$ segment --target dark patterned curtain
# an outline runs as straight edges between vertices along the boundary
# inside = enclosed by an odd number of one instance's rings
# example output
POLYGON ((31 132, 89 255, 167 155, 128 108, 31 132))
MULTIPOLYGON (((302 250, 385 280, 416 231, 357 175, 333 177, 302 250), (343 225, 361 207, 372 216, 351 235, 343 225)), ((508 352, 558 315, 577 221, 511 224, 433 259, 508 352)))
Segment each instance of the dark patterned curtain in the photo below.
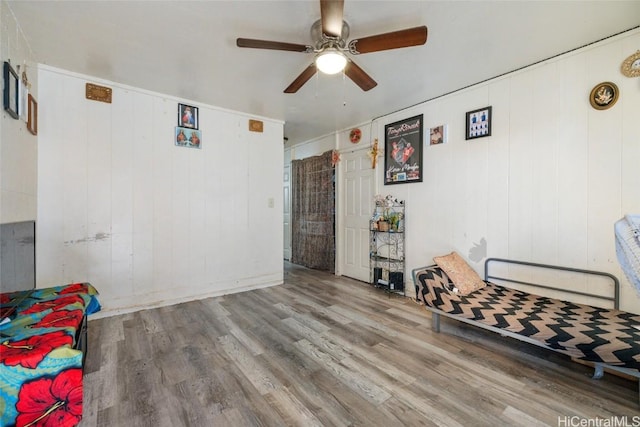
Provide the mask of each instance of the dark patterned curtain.
POLYGON ((299 160, 292 161, 292 182, 291 187, 292 195, 292 255, 291 259, 293 263, 320 270, 335 273, 335 170, 332 164, 332 150, 321 155, 299 160))

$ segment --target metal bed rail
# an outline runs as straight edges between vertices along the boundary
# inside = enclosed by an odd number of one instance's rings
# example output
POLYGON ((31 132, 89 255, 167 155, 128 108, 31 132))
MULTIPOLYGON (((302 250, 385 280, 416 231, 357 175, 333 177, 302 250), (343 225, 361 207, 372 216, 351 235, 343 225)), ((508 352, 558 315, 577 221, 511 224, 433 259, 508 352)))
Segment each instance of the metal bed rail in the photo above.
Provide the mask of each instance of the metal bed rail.
POLYGON ((618 279, 612 274, 606 272, 552 265, 536 263, 499 258, 486 258, 484 268, 484 281, 490 281, 492 279, 510 283, 520 284, 532 286, 540 288, 554 290, 576 295, 580 295, 613 302, 615 310, 619 310, 620 290, 620 284, 618 279), (552 286, 523 281, 519 280, 496 276, 489 274, 489 263, 497 263, 512 264, 563 271, 587 274, 608 278, 612 281, 614 288, 614 297, 578 291, 552 286))

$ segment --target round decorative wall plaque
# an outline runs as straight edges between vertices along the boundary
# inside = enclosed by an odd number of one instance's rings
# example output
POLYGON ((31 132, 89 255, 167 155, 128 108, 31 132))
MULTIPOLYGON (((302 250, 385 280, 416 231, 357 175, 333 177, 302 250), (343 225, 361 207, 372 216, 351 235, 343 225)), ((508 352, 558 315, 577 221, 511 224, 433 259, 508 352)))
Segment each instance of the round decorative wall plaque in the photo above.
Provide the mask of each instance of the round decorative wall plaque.
POLYGON ((622 74, 628 77, 640 77, 640 49, 637 52, 631 55, 624 60, 621 65, 621 70, 622 74))
POLYGON ((356 128, 350 131, 349 138, 351 143, 357 144, 361 139, 362 134, 360 129, 356 128))
POLYGON ((604 110, 613 106, 619 98, 619 91, 617 85, 611 82, 603 82, 595 86, 591 91, 589 98, 590 103, 593 108, 599 110, 604 110))

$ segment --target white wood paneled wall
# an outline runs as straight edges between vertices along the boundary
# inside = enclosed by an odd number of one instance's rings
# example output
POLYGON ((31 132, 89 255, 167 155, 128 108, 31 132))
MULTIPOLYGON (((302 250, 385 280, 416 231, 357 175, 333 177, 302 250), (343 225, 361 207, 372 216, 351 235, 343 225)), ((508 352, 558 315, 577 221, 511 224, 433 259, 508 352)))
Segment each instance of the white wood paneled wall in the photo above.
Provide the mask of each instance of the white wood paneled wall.
MULTIPOLYGON (((487 243, 486 255, 605 271, 615 274, 621 281, 621 308, 640 314, 640 300, 620 269, 615 252, 613 223, 625 214, 640 212, 640 141, 637 126, 640 109, 640 79, 625 78, 619 71, 621 62, 640 47, 640 31, 636 30, 464 90, 377 120, 379 139, 384 142, 383 125, 418 114, 424 114, 424 128, 426 136, 430 127, 446 124, 450 130, 447 144, 430 147, 427 136, 424 157, 424 182, 417 184, 382 186, 382 169, 377 172, 379 193, 391 193, 408 201, 407 244, 408 270, 431 263, 434 256, 459 251, 481 275, 483 264, 470 262, 469 252, 484 238, 487 243), (493 106, 492 136, 468 141, 464 140, 465 112, 486 106, 493 106), (612 108, 599 112, 590 106, 588 96, 593 86, 604 81, 613 81, 620 88, 620 98, 612 108)), ((595 291, 596 283, 587 283, 583 290, 595 291)), ((583 286, 568 282, 566 287, 583 286)))
POLYGON ((247 115, 105 82, 97 82, 113 88, 113 104, 85 100, 85 83, 93 81, 89 78, 41 65, 39 72, 41 119, 40 134, 37 239, 37 282, 39 287, 78 281, 89 281, 99 289, 106 314, 281 283, 283 278, 282 249, 282 156, 283 122, 264 119, 264 133, 249 132, 247 115), (199 106, 199 122, 203 140, 201 149, 175 147, 173 139, 178 102, 199 106))

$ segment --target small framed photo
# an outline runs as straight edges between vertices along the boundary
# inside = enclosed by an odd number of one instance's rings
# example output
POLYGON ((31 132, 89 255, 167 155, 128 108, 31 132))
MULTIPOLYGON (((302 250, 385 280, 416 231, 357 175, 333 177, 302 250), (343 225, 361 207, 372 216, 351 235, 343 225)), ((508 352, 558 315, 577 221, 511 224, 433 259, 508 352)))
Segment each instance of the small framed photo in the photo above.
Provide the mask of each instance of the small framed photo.
POLYGON ((178 126, 181 127, 193 129, 199 129, 198 120, 198 108, 196 107, 183 104, 178 104, 178 126))
POLYGON ((604 110, 612 107, 617 102, 619 95, 619 91, 617 85, 611 82, 604 82, 595 86, 590 93, 589 100, 592 107, 598 110, 604 110))
POLYGON ((442 144, 447 142, 447 125, 440 125, 435 127, 430 128, 430 136, 429 141, 430 145, 437 145, 442 144))
POLYGON ((491 121, 492 107, 488 106, 477 110, 471 111, 466 113, 466 140, 489 136, 491 135, 491 121))
POLYGON ((28 112, 27 119, 27 128, 33 135, 37 135, 38 127, 38 105, 34 97, 30 94, 28 94, 28 104, 27 108, 28 112))
POLYGON ((19 116, 18 114, 19 98, 18 94, 19 88, 19 80, 16 72, 6 60, 4 63, 4 108, 11 117, 18 120, 19 116))
POLYGON ((193 129, 182 127, 175 127, 175 145, 180 146, 194 148, 201 148, 201 131, 193 129))

